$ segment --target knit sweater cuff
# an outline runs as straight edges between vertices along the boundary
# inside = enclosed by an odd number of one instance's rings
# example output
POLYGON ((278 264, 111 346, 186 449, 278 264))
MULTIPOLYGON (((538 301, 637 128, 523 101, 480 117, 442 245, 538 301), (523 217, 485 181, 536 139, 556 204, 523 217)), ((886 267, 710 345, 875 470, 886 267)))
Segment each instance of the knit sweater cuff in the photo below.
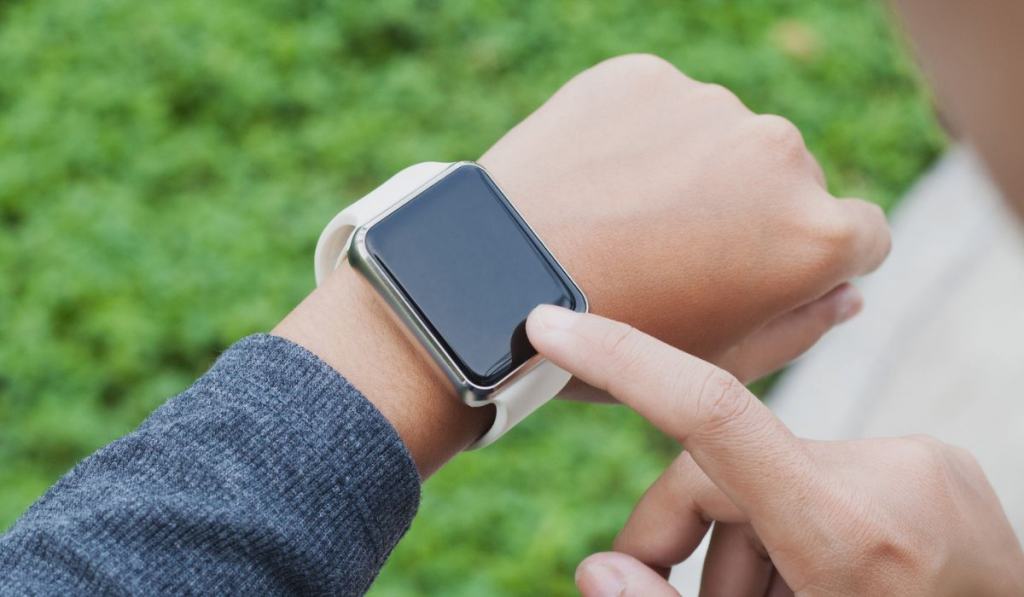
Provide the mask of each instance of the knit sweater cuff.
POLYGON ((227 350, 200 381, 224 386, 224 392, 236 396, 240 393, 249 397, 249 408, 254 417, 285 424, 274 436, 258 438, 268 452, 287 447, 293 460, 281 480, 292 483, 288 490, 292 499, 318 497, 317 502, 323 509, 319 516, 329 517, 340 504, 355 505, 367 532, 384 560, 409 527, 418 507, 421 483, 414 461, 393 426, 359 391, 334 369, 308 350, 286 339, 266 334, 245 337, 227 350))

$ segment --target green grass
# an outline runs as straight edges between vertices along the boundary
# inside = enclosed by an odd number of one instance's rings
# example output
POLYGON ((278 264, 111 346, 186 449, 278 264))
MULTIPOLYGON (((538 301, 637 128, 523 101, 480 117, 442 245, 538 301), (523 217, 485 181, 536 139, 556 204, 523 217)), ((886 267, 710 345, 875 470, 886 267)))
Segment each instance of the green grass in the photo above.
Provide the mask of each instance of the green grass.
MULTIPOLYGON (((836 194, 865 196, 888 206, 939 152, 943 142, 929 103, 879 4, 854 0, 809 3, 792 0, 567 2, 268 0, 0 0, 0 528, 5 526, 76 460, 135 426, 152 409, 200 375, 222 349, 243 335, 268 329, 312 287, 311 253, 321 225, 343 205, 409 162, 474 158, 573 74, 608 56, 641 50, 661 54, 693 76, 729 85, 755 110, 785 114, 799 125, 822 162, 836 194)), ((427 484, 420 516, 379 580, 377 595, 568 594, 575 564, 589 552, 606 547, 637 497, 674 452, 636 417, 620 409, 557 403, 495 447, 459 458, 427 484)))

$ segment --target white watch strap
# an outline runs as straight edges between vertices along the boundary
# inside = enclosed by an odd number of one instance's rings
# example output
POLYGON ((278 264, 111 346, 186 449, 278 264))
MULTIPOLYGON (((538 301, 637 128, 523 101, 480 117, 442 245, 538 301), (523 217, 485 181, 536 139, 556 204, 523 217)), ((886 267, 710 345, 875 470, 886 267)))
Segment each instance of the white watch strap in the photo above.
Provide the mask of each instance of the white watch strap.
MULTIPOLYGON (((317 244, 314 261, 317 286, 346 258, 348 246, 355 228, 368 222, 440 174, 452 164, 437 162, 423 162, 403 169, 371 192, 336 215, 328 224, 322 233, 317 244)), ((493 396, 492 401, 496 410, 494 422, 489 430, 469 448, 476 449, 491 444, 541 406, 557 395, 571 379, 571 374, 543 359, 531 370, 493 396)))
POLYGON ((513 427, 553 398, 567 385, 571 378, 571 374, 547 360, 541 360, 532 370, 504 388, 494 396, 493 401, 496 410, 494 421, 490 429, 473 444, 468 449, 476 449, 484 447, 493 443, 513 427))
POLYGON ((348 245, 355 228, 368 222, 406 196, 415 191, 449 167, 451 163, 431 162, 422 162, 401 170, 375 189, 337 214, 328 224, 319 238, 314 256, 315 273, 317 285, 347 256, 348 245))

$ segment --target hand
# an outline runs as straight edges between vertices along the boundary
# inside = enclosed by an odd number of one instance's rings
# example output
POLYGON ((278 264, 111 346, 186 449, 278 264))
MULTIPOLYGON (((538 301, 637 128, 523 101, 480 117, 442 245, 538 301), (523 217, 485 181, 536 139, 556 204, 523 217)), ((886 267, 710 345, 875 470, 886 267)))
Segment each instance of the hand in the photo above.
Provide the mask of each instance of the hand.
MULTIPOLYGON (((856 290, 841 283, 876 267, 888 251, 889 236, 879 208, 857 200, 837 201, 825 191, 821 171, 792 125, 777 116, 755 116, 724 88, 694 82, 663 61, 649 56, 627 56, 602 63, 571 80, 543 106, 505 136, 480 159, 588 295, 594 312, 625 320, 669 342, 728 366, 746 379, 768 372, 807 348, 832 325, 856 313, 861 303, 856 290)), ((486 430, 494 410, 467 407, 457 402, 449 385, 402 334, 365 280, 346 265, 340 268, 272 331, 311 350, 352 382, 393 423, 425 478, 486 430), (379 363, 390 363, 386 375, 379 363)), ((592 388, 573 383, 573 398, 592 398, 592 388)))
POLYGON ((765 373, 803 351, 836 322, 857 312, 861 301, 855 290, 847 289, 825 304, 786 318, 848 280, 876 268, 889 251, 889 236, 884 216, 876 206, 856 199, 837 200, 827 192, 821 169, 806 148, 797 128, 779 116, 753 114, 727 89, 691 80, 661 58, 634 54, 605 61, 570 80, 550 100, 496 143, 480 160, 587 293, 594 313, 621 320, 686 351, 732 367, 746 379, 765 373), (780 322, 758 337, 753 334, 772 321, 780 322))
POLYGON ((815 442, 798 439, 732 376, 707 363, 672 348, 628 326, 592 315, 580 315, 554 307, 539 307, 526 324, 529 337, 540 353, 594 386, 607 391, 680 442, 687 449, 644 495, 614 544, 616 552, 590 556, 577 571, 578 585, 585 596, 676 595, 663 577, 669 567, 685 559, 699 543, 712 521, 716 522, 702 580, 702 595, 832 594, 851 595, 1024 595, 1024 553, 982 471, 968 453, 925 437, 847 442, 815 442))

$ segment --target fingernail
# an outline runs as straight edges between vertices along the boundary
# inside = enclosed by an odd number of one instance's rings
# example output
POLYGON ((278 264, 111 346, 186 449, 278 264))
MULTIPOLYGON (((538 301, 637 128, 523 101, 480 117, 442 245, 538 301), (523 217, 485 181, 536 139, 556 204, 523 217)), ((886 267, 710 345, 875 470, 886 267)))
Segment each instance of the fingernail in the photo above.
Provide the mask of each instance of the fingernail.
POLYGON ((532 312, 531 317, 538 326, 544 330, 557 331, 563 331, 572 327, 578 318, 579 314, 568 309, 552 305, 540 305, 532 312))
POLYGON ((619 597, 625 594, 626 585, 617 570, 603 563, 585 561, 578 569, 576 575, 576 584, 581 593, 586 597, 619 597))
POLYGON ((841 290, 837 299, 837 323, 842 323, 851 319, 861 311, 863 306, 863 299, 859 290, 852 286, 847 286, 841 290))

